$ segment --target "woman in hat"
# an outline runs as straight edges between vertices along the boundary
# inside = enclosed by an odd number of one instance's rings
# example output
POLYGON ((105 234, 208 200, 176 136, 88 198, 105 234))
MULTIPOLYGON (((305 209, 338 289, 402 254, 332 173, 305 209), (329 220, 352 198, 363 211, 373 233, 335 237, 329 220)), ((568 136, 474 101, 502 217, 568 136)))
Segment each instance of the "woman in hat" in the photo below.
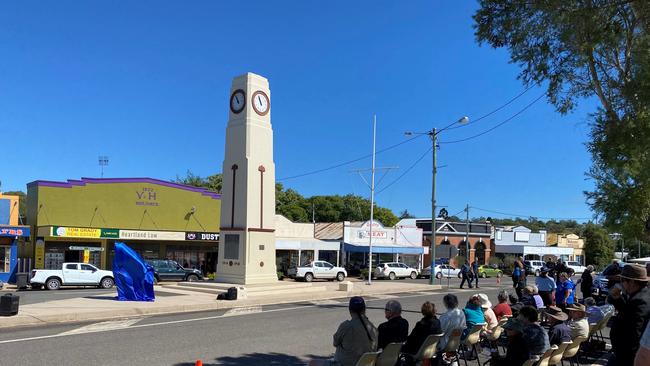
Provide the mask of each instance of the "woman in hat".
POLYGON ((610 334, 613 354, 607 365, 633 365, 634 356, 639 348, 639 342, 642 334, 650 318, 650 289, 647 285, 649 280, 646 270, 643 266, 634 264, 626 264, 623 268, 619 277, 621 281, 622 290, 616 287, 611 290, 607 301, 617 309, 618 315, 613 318, 610 334))

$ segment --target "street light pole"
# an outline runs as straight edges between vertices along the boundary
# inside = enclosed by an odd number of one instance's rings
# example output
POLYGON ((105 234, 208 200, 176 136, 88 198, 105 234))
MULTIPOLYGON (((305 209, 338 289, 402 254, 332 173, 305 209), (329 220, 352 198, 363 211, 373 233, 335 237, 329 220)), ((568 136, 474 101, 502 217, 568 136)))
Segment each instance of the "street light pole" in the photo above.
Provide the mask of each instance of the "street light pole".
POLYGON ((436 128, 433 128, 429 135, 432 141, 432 202, 431 235, 430 250, 431 260, 430 283, 431 285, 435 284, 435 273, 436 243, 436 184, 437 162, 437 133, 436 128))

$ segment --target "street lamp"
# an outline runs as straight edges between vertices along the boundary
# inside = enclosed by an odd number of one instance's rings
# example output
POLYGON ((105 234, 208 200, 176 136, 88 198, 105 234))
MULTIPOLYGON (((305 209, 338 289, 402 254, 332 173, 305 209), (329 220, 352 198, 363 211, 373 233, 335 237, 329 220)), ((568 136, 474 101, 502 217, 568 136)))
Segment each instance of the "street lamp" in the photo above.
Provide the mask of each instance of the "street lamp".
POLYGON ((432 163, 433 167, 432 172, 432 207, 431 230, 430 254, 431 256, 431 268, 430 283, 432 286, 435 282, 435 265, 436 225, 435 223, 436 219, 436 201, 435 197, 436 191, 437 156, 437 138, 438 134, 457 124, 465 124, 469 122, 469 117, 465 116, 458 120, 439 130, 435 128, 427 132, 416 133, 412 132, 407 132, 404 134, 408 136, 413 135, 428 135, 432 142, 432 147, 433 159, 432 163))

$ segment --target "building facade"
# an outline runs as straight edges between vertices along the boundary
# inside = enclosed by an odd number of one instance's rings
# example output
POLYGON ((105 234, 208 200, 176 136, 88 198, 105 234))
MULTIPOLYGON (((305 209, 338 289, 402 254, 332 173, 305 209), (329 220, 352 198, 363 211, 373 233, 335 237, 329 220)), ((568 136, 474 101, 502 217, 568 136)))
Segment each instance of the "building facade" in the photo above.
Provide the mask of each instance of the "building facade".
MULTIPOLYGON (((470 262, 477 260, 480 265, 488 264, 493 254, 490 245, 491 230, 492 226, 489 222, 456 222, 448 221, 442 218, 436 218, 436 259, 444 258, 451 260, 456 256, 468 258, 470 262), (454 247, 457 251, 455 256, 453 251, 450 259, 449 253, 449 247, 454 247)), ((422 244, 425 248, 424 262, 429 265, 431 261, 429 250, 431 243, 431 219, 413 219, 417 227, 423 229, 423 240, 422 244)))
POLYGON ((56 269, 64 262, 87 262, 104 269, 112 269, 115 242, 124 242, 146 259, 163 258, 173 259, 185 267, 201 269, 206 273, 215 272, 217 263, 220 207, 220 195, 205 189, 149 178, 130 178, 108 179, 84 178, 65 182, 37 181, 28 184, 27 217, 32 229, 32 247, 20 254, 34 257, 34 268, 56 269))
POLYGON ((494 234, 491 246, 496 256, 503 258, 508 255, 518 256, 522 256, 526 259, 533 260, 545 260, 554 257, 559 257, 565 255, 569 255, 573 252, 571 248, 560 248, 547 245, 547 232, 544 230, 534 233, 529 229, 523 226, 518 226, 513 228, 509 228, 499 227, 494 229, 494 234))
POLYGON ((555 246, 562 248, 571 248, 573 252, 569 255, 561 257, 563 260, 576 261, 585 266, 585 244, 584 240, 577 235, 572 233, 568 234, 557 235, 555 242, 555 246))
POLYGON ((25 241, 29 239, 30 233, 30 227, 23 225, 19 225, 19 213, 20 205, 18 196, 8 195, 4 195, 0 192, 0 282, 14 282, 16 272, 25 265, 18 262, 18 253, 19 249, 25 247, 25 241))

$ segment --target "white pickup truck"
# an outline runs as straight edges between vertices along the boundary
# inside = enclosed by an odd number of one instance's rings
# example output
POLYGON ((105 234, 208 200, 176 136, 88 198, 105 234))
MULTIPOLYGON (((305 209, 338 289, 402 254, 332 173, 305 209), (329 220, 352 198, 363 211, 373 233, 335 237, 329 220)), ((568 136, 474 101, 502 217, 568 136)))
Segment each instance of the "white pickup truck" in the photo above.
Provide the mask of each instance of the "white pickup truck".
POLYGON ((44 285, 47 290, 58 290, 62 286, 94 286, 106 289, 112 288, 115 284, 114 280, 113 271, 100 270, 93 265, 82 263, 63 263, 61 270, 52 270, 34 269, 31 273, 30 284, 33 289, 41 289, 44 285))
POLYGON ((306 265, 297 267, 289 268, 287 272, 288 277, 299 279, 303 279, 307 282, 311 282, 315 278, 320 279, 320 278, 332 280, 335 279, 342 282, 348 274, 344 268, 334 266, 328 262, 324 261, 314 261, 306 265))

